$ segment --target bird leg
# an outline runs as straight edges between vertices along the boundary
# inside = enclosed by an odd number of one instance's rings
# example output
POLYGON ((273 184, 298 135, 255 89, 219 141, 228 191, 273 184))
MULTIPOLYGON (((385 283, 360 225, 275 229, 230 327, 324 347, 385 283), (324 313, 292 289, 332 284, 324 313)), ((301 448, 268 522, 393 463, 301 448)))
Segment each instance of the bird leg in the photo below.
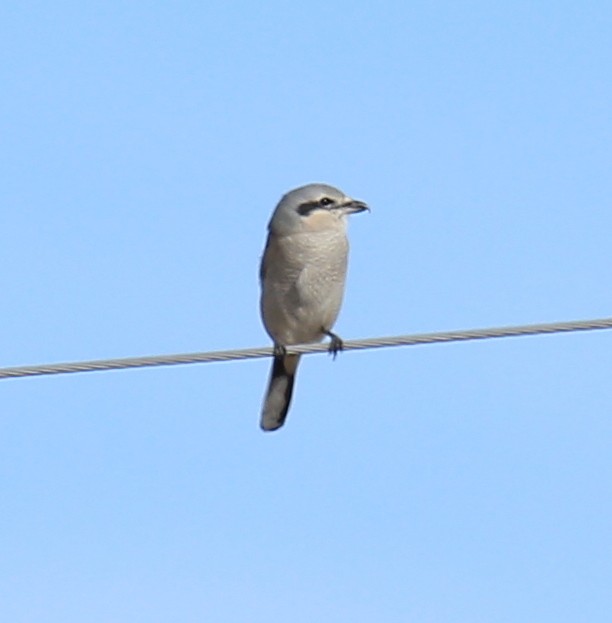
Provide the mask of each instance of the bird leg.
POLYGON ((284 357, 286 354, 286 347, 283 345, 278 343, 274 343, 273 349, 273 353, 274 357, 284 357))
POLYGON ((336 359, 337 353, 343 350, 343 341, 339 336, 332 332, 322 328, 322 332, 329 337, 331 341, 329 345, 328 352, 332 355, 334 360, 336 359))

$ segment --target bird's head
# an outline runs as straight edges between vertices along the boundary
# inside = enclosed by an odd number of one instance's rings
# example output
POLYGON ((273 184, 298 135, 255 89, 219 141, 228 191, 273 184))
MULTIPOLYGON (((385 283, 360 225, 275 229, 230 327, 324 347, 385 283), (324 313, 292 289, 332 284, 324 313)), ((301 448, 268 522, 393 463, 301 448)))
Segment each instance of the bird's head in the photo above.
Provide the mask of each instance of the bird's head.
POLYGON ((269 226, 270 230, 279 235, 286 235, 308 231, 318 231, 340 227, 345 228, 345 216, 370 209, 363 201, 351 198, 335 187, 319 183, 312 183, 295 189, 289 192, 282 197, 273 214, 269 226))

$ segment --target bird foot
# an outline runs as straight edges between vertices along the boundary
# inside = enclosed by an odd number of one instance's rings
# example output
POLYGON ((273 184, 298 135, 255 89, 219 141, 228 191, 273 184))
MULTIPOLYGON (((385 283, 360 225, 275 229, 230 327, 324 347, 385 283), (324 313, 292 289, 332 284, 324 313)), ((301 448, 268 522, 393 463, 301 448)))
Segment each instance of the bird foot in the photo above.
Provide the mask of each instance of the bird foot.
POLYGON ((285 346, 284 345, 275 343, 273 349, 273 353, 274 357, 283 357, 285 356, 287 351, 285 346))
POLYGON ((330 331, 323 329, 323 331, 330 339, 330 343, 328 348, 328 352, 332 355, 333 359, 335 360, 337 353, 343 350, 343 342, 341 338, 337 335, 330 331))

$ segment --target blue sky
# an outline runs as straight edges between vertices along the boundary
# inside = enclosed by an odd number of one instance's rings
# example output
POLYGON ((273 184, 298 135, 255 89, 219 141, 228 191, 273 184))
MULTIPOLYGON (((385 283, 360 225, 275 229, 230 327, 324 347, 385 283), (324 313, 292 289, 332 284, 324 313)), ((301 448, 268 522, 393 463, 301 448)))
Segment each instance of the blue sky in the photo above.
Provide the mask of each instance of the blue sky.
MULTIPOLYGON (((309 2, 213 2, 4 2, 0 10, 2 48, 0 270, 3 295, 0 366, 260 346, 269 341, 259 322, 257 272, 269 215, 282 193, 311 180, 328 182, 369 203, 373 211, 350 220, 351 258, 346 299, 335 331, 347 338, 611 316, 610 265, 612 138, 612 7, 606 2, 309 2)), ((612 333, 601 332, 361 352, 304 359, 286 427, 276 434, 261 434, 257 423, 269 365, 267 360, 13 380, 0 382, 0 619, 13 622, 220 621, 550 622, 607 621, 612 607, 612 452, 612 333)))

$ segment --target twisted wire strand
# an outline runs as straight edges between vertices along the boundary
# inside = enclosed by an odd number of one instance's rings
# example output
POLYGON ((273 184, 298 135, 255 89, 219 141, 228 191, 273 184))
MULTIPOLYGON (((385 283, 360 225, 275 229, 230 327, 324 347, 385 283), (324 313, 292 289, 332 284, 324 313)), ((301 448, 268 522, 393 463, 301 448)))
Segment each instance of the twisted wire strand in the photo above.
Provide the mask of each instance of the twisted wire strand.
MULTIPOLYGON (((114 370, 122 369, 242 360, 268 357, 273 354, 273 349, 269 347, 256 348, 123 358, 0 368, 0 380, 4 379, 45 375, 114 370)), ((512 326, 469 330, 463 330, 349 340, 344 342, 343 351, 371 349, 376 348, 465 341, 545 334, 612 329, 612 318, 512 326)), ((287 353, 310 354, 328 351, 328 344, 314 344, 287 346, 287 353)))

